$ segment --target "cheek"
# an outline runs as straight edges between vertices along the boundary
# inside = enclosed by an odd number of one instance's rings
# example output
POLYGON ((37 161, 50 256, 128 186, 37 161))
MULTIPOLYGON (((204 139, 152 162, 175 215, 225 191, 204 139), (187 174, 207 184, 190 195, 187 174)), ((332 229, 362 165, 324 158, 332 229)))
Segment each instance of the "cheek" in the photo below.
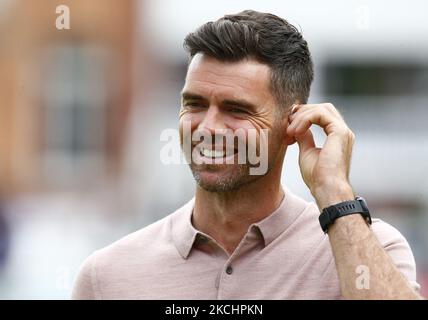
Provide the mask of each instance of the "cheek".
POLYGON ((250 139, 248 133, 249 130, 246 130, 248 144, 257 149, 255 150, 261 150, 263 142, 263 148, 270 154, 275 154, 281 146, 283 142, 281 133, 282 128, 275 125, 275 126, 270 125, 268 126, 261 126, 257 121, 254 125, 252 122, 251 128, 256 129, 256 135, 255 133, 256 138, 254 140, 254 134, 250 139))
POLYGON ((254 123, 249 120, 241 120, 233 119, 232 121, 228 121, 226 124, 227 127, 233 130, 238 130, 238 129, 247 131, 252 129, 253 130, 258 130, 259 128, 253 124, 254 123))
POLYGON ((270 122, 264 119, 249 118, 244 121, 237 122, 237 128, 239 128, 245 130, 247 138, 247 141, 254 141, 254 136, 256 136, 256 142, 258 146, 260 143, 260 136, 262 133, 262 129, 268 136, 269 142, 271 141, 272 131, 273 127, 270 122), (252 136, 249 140, 249 132, 252 132, 252 136))
POLYGON ((258 130, 265 129, 269 129, 269 130, 273 128, 273 122, 276 120, 265 117, 251 117, 253 118, 249 118, 248 120, 252 127, 256 128, 258 130))
POLYGON ((244 144, 250 149, 254 151, 259 149, 260 143, 260 130, 265 129, 259 125, 256 121, 246 119, 244 120, 235 120, 232 122, 230 122, 228 127, 234 131, 235 135, 239 136, 238 140, 244 141, 244 144))
POLYGON ((199 124, 201 120, 201 116, 199 114, 183 111, 185 112, 180 112, 179 121, 179 125, 180 131, 182 131, 185 124, 189 127, 189 123, 192 130, 199 124))

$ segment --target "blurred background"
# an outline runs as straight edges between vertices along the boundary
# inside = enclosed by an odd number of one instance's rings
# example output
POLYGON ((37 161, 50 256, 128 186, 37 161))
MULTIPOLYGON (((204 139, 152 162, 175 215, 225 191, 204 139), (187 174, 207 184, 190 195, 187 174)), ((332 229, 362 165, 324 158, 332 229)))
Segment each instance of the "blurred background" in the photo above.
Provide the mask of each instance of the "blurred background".
MULTIPOLYGON (((428 296, 428 103, 428 23, 426 19, 426 1, 397 2, 387 1, 234 1, 218 0, 214 2, 159 0, 37 0, 0 0, 0 299, 68 299, 80 265, 90 253, 170 213, 190 199, 194 191, 194 181, 186 165, 163 165, 158 154, 165 143, 160 141, 160 133, 167 128, 176 128, 180 102, 179 97, 186 70, 186 58, 182 45, 185 35, 204 22, 246 9, 252 9, 277 14, 298 27, 308 42, 316 68, 310 103, 331 102, 340 110, 356 136, 350 180, 358 194, 366 197, 373 216, 383 219, 401 231, 412 247, 423 295, 428 296), (70 29, 58 30, 55 25, 58 5, 67 5, 70 10, 70 29)), ((287 153, 283 181, 293 192, 308 200, 313 199, 301 179, 297 163, 298 146, 291 146, 287 153)), ((316 129, 317 142, 322 143, 322 133, 316 129)))

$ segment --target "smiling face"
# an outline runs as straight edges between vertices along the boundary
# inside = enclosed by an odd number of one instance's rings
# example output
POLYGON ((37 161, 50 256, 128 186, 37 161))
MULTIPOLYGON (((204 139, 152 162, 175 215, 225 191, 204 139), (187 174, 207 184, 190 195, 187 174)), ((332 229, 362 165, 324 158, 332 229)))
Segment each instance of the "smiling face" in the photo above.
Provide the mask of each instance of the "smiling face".
POLYGON ((270 70, 267 65, 248 59, 237 62, 224 62, 202 54, 195 54, 189 66, 185 83, 182 93, 182 101, 180 113, 180 138, 183 146, 185 123, 190 123, 191 135, 200 134, 207 135, 212 137, 211 141, 192 141, 192 152, 193 156, 190 162, 190 167, 197 182, 203 189, 215 192, 225 192, 235 190, 248 183, 254 182, 270 172, 273 167, 282 166, 282 161, 286 147, 284 143, 284 123, 282 115, 279 111, 270 89, 270 70), (267 158, 267 172, 263 175, 249 175, 249 168, 255 164, 245 163, 238 163, 237 139, 231 139, 232 143, 224 146, 218 143, 218 137, 227 141, 227 133, 239 131, 244 134, 247 149, 254 148, 260 152, 260 134, 263 129, 268 131, 267 158), (257 139, 252 143, 248 136, 251 131, 255 132, 257 139))

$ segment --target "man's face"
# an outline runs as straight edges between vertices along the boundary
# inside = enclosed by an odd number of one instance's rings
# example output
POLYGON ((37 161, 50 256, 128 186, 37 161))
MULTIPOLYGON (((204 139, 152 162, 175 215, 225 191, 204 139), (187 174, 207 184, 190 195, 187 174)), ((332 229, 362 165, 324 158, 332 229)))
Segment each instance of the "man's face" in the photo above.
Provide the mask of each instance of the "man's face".
POLYGON ((184 133, 186 124, 190 127, 190 133, 210 136, 212 140, 191 141, 192 156, 189 160, 191 169, 196 181, 203 189, 214 192, 225 192, 235 190, 246 184, 258 180, 262 175, 250 175, 249 170, 252 165, 247 161, 238 163, 238 148, 239 140, 244 141, 247 152, 249 148, 254 148, 263 156, 260 152, 260 135, 263 129, 268 131, 267 157, 267 171, 264 175, 276 164, 278 157, 285 149, 283 138, 284 129, 281 115, 269 88, 270 80, 270 70, 268 66, 253 60, 244 60, 237 62, 223 62, 211 57, 201 54, 196 54, 193 58, 189 66, 184 87, 182 91, 182 99, 180 113, 180 134, 182 146, 184 139, 192 139, 184 133), (229 140, 225 137, 232 132, 236 132, 245 133, 238 138, 229 140), (256 139, 250 139, 248 134, 255 134, 256 139), (219 143, 219 141, 232 143, 219 143))

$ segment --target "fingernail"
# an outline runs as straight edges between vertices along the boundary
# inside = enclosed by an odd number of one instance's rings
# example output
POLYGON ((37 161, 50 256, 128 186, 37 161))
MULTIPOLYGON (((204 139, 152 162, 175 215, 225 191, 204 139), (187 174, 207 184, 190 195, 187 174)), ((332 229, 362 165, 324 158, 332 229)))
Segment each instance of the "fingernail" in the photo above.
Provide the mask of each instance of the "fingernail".
POLYGON ((291 113, 292 115, 295 111, 296 106, 297 108, 297 104, 293 104, 291 109, 291 113))

